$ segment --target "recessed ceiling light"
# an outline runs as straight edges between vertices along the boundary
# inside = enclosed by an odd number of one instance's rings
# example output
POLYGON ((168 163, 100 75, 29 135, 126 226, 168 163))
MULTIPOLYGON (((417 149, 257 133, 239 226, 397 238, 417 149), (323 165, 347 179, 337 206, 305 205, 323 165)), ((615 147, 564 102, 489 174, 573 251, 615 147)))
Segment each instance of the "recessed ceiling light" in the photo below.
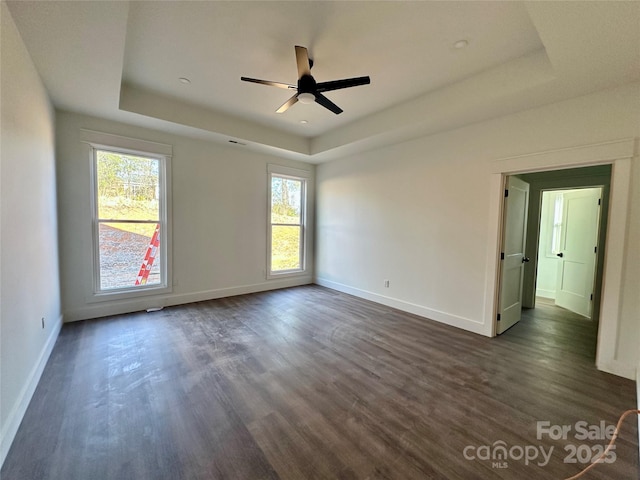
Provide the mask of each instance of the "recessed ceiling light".
POLYGON ((457 41, 453 44, 453 47, 456 49, 462 49, 468 46, 469 44, 468 40, 462 39, 457 41))
POLYGON ((184 77, 180 77, 182 78, 179 78, 179 81, 183 84, 190 84, 191 82, 188 78, 184 77))
POLYGON ((308 121, 306 120, 300 120, 300 123, 303 124, 308 124, 308 121))

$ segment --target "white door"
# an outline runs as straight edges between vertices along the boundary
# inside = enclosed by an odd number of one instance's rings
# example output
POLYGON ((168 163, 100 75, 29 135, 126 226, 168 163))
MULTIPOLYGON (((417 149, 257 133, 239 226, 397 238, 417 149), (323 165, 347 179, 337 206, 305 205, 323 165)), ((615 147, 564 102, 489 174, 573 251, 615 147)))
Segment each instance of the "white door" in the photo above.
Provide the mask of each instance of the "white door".
POLYGON ((584 316, 591 317, 592 311, 592 297, 594 286, 597 252, 597 242, 599 225, 601 188, 587 188, 568 192, 563 194, 563 210, 560 240, 560 247, 558 267, 556 297, 555 304, 584 316))
POLYGON ((525 256, 527 217, 529 197, 529 184, 515 177, 509 176, 507 180, 505 195, 503 222, 503 232, 499 307, 497 325, 497 334, 501 334, 520 320, 521 316, 524 266, 528 260, 525 256))

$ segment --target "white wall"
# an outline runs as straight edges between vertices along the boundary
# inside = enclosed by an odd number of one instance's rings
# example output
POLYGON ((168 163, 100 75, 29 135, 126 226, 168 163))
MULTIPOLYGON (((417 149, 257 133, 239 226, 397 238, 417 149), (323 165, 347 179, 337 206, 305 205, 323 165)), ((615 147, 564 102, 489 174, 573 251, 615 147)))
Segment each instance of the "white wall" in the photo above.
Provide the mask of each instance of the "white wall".
POLYGON ((552 243, 553 225, 556 196, 560 193, 558 191, 543 192, 542 199, 539 239, 536 286, 536 295, 547 298, 555 299, 557 282, 557 264, 558 258, 547 253, 551 251, 552 243))
POLYGON ((313 176, 309 191, 310 251, 308 257, 309 275, 284 279, 266 280, 267 184, 267 164, 272 163, 313 171, 313 165, 258 154, 235 144, 223 145, 131 126, 106 120, 59 111, 56 119, 62 292, 65 321, 70 321, 208 299, 312 282, 313 267, 313 176), (90 197, 90 155, 88 145, 81 142, 81 128, 166 144, 173 146, 172 171, 172 200, 173 222, 171 250, 173 257, 173 293, 154 295, 128 301, 91 302, 92 276, 92 239, 90 197))
POLYGON ((54 115, 49 99, 4 2, 0 4, 1 32, 1 74, 0 205, 0 299, 0 466, 4 460, 57 336, 62 322, 59 289, 54 143, 54 115), (45 328, 40 322, 45 318, 45 328))
MULTIPOLYGON (((496 240, 498 226, 493 224, 498 206, 493 199, 498 197, 500 185, 495 183, 495 173, 500 166, 497 160, 507 158, 512 172, 516 173, 520 155, 640 136, 640 84, 636 83, 403 143, 319 166, 317 172, 317 210, 316 275, 319 283, 489 336, 494 320, 488 312, 492 312, 495 272, 489 250, 496 240), (390 288, 384 288, 384 279, 390 279, 390 288)), ((640 260, 637 247, 640 241, 640 176, 637 155, 632 162, 632 193, 624 255, 623 298, 618 319, 618 346, 615 356, 621 375, 630 376, 640 359, 638 346, 640 301, 640 260)), ((526 157, 521 164, 529 169, 537 157, 526 157)), ((560 159, 558 167, 568 166, 560 159)))

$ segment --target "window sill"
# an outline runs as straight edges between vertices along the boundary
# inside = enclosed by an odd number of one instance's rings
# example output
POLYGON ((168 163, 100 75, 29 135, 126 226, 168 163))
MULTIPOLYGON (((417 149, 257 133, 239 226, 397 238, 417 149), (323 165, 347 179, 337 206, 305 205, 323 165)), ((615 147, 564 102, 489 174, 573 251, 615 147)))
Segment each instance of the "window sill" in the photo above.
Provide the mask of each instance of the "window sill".
POLYGON ((124 300, 145 297, 163 294, 167 294, 172 292, 172 287, 159 285, 160 286, 151 286, 133 290, 129 289, 125 290, 115 290, 111 292, 106 291, 95 293, 86 298, 87 303, 95 303, 120 300, 124 300))
POLYGON ((281 279, 283 278, 303 276, 308 275, 307 270, 287 270, 287 271, 267 273, 267 280, 281 279))

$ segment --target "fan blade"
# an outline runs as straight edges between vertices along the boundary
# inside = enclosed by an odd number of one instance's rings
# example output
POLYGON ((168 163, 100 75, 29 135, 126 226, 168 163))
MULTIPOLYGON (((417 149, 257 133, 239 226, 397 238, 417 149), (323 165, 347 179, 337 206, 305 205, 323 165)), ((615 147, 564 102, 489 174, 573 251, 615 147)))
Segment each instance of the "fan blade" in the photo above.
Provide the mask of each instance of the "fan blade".
POLYGON ((326 108, 336 114, 339 114, 343 112, 343 110, 332 102, 326 97, 323 95, 319 93, 318 92, 315 96, 315 102, 318 103, 326 108))
POLYGON ((276 111, 276 113, 282 113, 289 109, 291 106, 298 102, 297 94, 288 99, 282 106, 280 106, 276 111))
POLYGON ((298 74, 298 78, 300 78, 304 75, 311 75, 310 70, 310 65, 307 48, 300 46, 295 46, 296 59, 297 63, 298 74))
POLYGON ((266 85, 286 89, 296 89, 297 87, 293 85, 283 83, 257 79, 246 77, 241 77, 242 82, 243 81, 266 85))
POLYGON ((357 86, 370 84, 370 79, 369 75, 364 77, 358 77, 354 78, 323 82, 317 84, 317 91, 322 92, 331 91, 340 89, 353 87, 357 86))

